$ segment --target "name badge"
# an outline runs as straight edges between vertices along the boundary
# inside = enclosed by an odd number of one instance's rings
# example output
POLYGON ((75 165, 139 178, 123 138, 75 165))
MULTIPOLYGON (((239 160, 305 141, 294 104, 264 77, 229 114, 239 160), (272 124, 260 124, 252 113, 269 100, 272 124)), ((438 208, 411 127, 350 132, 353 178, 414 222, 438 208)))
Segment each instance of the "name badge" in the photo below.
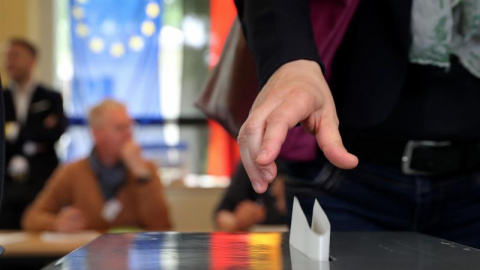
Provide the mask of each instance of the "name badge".
POLYGON ((114 198, 115 199, 111 199, 104 204, 102 211, 102 218, 108 222, 113 222, 122 210, 122 206, 121 202, 114 198))

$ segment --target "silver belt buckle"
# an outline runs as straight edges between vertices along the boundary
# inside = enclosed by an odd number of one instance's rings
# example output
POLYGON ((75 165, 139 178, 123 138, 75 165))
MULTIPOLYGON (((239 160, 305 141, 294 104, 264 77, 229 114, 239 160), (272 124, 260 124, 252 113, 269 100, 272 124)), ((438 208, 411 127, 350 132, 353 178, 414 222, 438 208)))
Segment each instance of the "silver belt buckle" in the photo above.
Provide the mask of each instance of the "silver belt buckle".
POLYGON ((401 168, 403 174, 408 175, 432 175, 432 173, 420 170, 416 170, 411 168, 412 156, 414 149, 418 147, 446 147, 451 145, 451 141, 432 141, 424 140, 420 141, 410 140, 406 144, 402 158, 402 164, 401 168))

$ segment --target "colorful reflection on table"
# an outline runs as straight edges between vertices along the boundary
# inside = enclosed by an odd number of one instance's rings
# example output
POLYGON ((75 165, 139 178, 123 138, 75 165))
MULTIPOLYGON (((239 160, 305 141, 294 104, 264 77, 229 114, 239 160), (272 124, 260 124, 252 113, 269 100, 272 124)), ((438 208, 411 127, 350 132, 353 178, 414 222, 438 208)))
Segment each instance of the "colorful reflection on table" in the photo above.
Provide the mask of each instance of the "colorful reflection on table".
POLYGON ((221 233, 204 234, 167 232, 163 233, 111 234, 103 235, 87 245, 66 256, 57 263, 63 269, 78 269, 82 270, 97 269, 165 269, 169 270, 178 269, 187 269, 195 265, 195 269, 217 269, 221 270, 234 269, 250 269, 254 270, 265 269, 283 269, 282 254, 282 245, 283 237, 281 233, 237 233, 233 234, 221 233))
POLYGON ((415 270, 463 270, 480 269, 480 250, 475 249, 429 236, 408 232, 336 232, 332 234, 330 250, 332 260, 324 262, 311 260, 289 245, 289 233, 239 233, 235 234, 217 233, 180 233, 169 232, 163 233, 107 234, 71 253, 46 269, 78 269, 82 270, 99 269, 153 269, 182 270, 205 269, 234 270, 247 269, 251 270, 268 269, 317 270, 375 270, 379 269, 400 270, 408 269, 415 270))
POLYGON ((254 270, 261 269, 282 269, 282 254, 281 249, 282 235, 277 233, 251 233, 239 234, 213 233, 210 238, 211 264, 211 269, 227 270, 228 269, 250 269, 254 270))

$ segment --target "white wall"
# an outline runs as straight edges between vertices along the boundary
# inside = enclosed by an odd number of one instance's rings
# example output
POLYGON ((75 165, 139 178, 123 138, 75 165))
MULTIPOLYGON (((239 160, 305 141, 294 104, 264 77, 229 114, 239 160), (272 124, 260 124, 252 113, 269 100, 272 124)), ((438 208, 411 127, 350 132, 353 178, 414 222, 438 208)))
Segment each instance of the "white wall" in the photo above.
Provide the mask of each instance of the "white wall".
POLYGON ((213 219, 213 212, 222 196, 224 191, 224 188, 196 188, 174 187, 169 187, 165 189, 166 195, 170 208, 170 216, 175 230, 185 232, 209 232, 215 230, 213 219))
POLYGON ((39 61, 36 70, 36 77, 42 82, 53 87, 54 79, 54 68, 55 60, 54 56, 55 32, 54 0, 27 0, 28 3, 27 8, 27 14, 28 38, 38 47, 40 54, 39 61))
POLYGON ((53 29, 54 17, 54 12, 53 5, 55 0, 0 0, 0 43, 2 46, 0 54, 0 71, 3 80, 8 81, 5 74, 3 65, 4 61, 4 55, 3 46, 8 39, 14 37, 18 37, 25 38, 33 42, 38 48, 40 52, 40 57, 37 68, 36 73, 38 79, 46 84, 53 85, 54 79, 54 50, 53 46, 54 42, 54 33, 53 29))

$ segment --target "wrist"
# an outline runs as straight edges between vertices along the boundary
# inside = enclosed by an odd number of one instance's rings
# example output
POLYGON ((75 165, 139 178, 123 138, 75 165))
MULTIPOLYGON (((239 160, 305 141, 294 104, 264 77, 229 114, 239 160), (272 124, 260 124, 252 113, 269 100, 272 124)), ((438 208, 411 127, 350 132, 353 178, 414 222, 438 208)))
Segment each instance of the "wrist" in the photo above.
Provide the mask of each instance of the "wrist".
POLYGON ((143 178, 151 176, 147 163, 143 160, 134 160, 136 161, 128 162, 126 163, 127 167, 132 174, 133 174, 134 178, 143 178))
POLYGON ((135 182, 138 184, 142 184, 142 185, 150 182, 152 178, 151 174, 147 171, 146 173, 143 173, 135 176, 135 182))

